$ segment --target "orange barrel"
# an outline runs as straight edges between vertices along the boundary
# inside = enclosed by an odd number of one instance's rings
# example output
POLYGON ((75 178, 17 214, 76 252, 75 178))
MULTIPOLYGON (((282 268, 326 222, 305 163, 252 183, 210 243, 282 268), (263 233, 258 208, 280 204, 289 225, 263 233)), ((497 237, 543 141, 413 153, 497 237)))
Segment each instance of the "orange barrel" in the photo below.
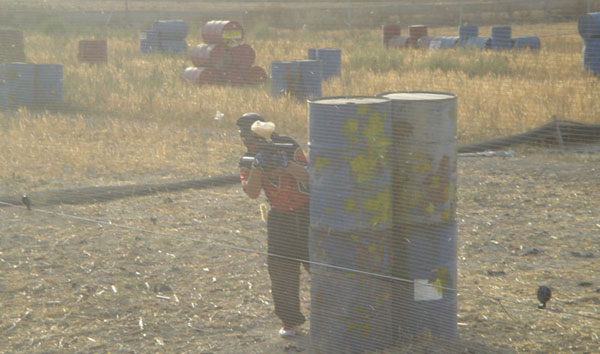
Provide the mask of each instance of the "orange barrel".
POLYGON ((199 67, 208 67, 215 68, 219 70, 223 70, 227 67, 231 65, 231 53, 229 48, 220 44, 201 44, 193 47, 191 54, 191 59, 194 66, 199 67))
POLYGON ((78 44, 78 60, 81 62, 107 62, 107 40, 81 40, 78 44))
POLYGON ((216 71, 212 68, 204 67, 187 67, 181 77, 182 79, 198 85, 206 84, 210 84, 217 83, 218 75, 216 71))
POLYGON ((246 80, 245 80, 247 84, 251 84, 252 85, 261 83, 267 80, 268 77, 266 72, 262 67, 256 66, 254 66, 250 68, 250 69, 247 73, 246 80))
POLYGON ((204 41, 209 44, 225 44, 229 46, 236 46, 243 40, 244 34, 242 26, 237 21, 221 20, 213 20, 204 24, 201 34, 204 41))
POLYGON ((388 25, 383 25, 382 28, 382 39, 383 45, 387 47, 388 45, 388 41, 393 37, 401 35, 401 25, 397 24, 392 24, 388 25))
POLYGON ((420 48, 425 49, 429 49, 429 47, 433 37, 426 36, 422 36, 424 37, 419 38, 417 42, 417 47, 420 48))
POLYGON ((405 36, 395 36, 388 41, 388 47, 391 47, 404 48, 408 46, 408 42, 410 38, 411 37, 405 36))
POLYGON ((235 67, 251 68, 254 63, 256 55, 254 49, 250 45, 246 44, 242 44, 231 48, 231 56, 232 66, 235 67))
POLYGON ((0 31, 0 62, 25 62, 24 41, 23 31, 9 28, 2 28, 0 31))

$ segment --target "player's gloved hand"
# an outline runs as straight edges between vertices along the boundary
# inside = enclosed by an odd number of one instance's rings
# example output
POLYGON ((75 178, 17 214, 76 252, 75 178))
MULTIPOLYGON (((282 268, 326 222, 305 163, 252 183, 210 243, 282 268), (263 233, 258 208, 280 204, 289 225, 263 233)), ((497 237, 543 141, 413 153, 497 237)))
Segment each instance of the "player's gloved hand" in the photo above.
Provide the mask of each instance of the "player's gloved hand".
POLYGON ((263 169, 267 167, 269 158, 268 153, 262 152, 263 151, 259 152, 254 156, 254 160, 251 167, 256 168, 263 169))
POLYGON ((275 169, 283 168, 287 167, 288 163, 288 159, 285 153, 283 152, 274 153, 271 157, 272 168, 275 169))

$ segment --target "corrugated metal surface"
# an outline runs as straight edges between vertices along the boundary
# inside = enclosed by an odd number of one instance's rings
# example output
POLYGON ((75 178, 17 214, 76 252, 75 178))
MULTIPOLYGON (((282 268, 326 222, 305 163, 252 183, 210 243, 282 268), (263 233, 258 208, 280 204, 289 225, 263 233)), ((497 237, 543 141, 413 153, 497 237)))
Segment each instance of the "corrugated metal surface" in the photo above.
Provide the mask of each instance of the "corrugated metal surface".
POLYGON ((35 64, 21 63, 2 63, 0 66, 0 104, 4 108, 14 109, 20 106, 32 106, 35 101, 34 89, 35 85, 35 64))
POLYGON ((462 44, 462 45, 466 47, 481 49, 489 49, 491 45, 491 40, 490 38, 482 37, 472 37, 462 44))
POLYGON ((210 21, 204 24, 201 34, 205 43, 212 44, 225 44, 229 46, 235 46, 241 43, 244 37, 244 31, 242 26, 237 21, 223 20, 213 20, 215 21, 210 21))
POLYGON ((322 64, 322 76, 323 80, 327 80, 336 77, 341 77, 341 49, 333 48, 316 48, 316 60, 320 60, 322 64))
POLYGON ((398 261, 394 268, 394 275, 414 282, 397 284, 394 293, 394 317, 405 335, 417 334, 428 328, 434 338, 457 339, 457 292, 443 288, 456 288, 457 276, 457 264, 456 185, 457 178, 456 157, 457 97, 452 94, 429 92, 391 92, 379 96, 392 99, 393 151, 394 161, 393 186, 394 196, 393 220, 394 240, 407 240, 397 245, 395 256, 398 261))
POLYGON ((511 37, 511 26, 496 26, 491 28, 491 39, 490 48, 497 50, 508 50, 513 47, 513 43, 511 37))
POLYGON ((297 90, 296 94, 299 99, 305 99, 318 97, 322 97, 322 73, 321 62, 317 60, 301 60, 297 61, 300 74, 300 84, 297 90))
POLYGON ((333 97, 309 100, 309 165, 311 197, 310 203, 311 229, 309 239, 310 261, 346 269, 342 270, 321 265, 311 265, 311 308, 310 331, 312 349, 319 353, 357 353, 382 349, 392 345, 396 333, 392 316, 392 282, 380 277, 349 271, 353 270, 383 275, 391 275, 393 259, 391 244, 391 165, 388 161, 391 143, 390 100, 371 97, 333 97))
POLYGON ((410 37, 406 36, 395 36, 388 41, 388 47, 403 48, 407 48, 410 37))
POLYGON ((382 25, 382 41, 383 45, 387 47, 388 45, 388 41, 393 37, 401 35, 401 25, 397 24, 390 24, 386 25, 382 25))
POLYGON ((459 37, 460 41, 465 41, 473 37, 478 37, 478 26, 460 26, 459 29, 459 37))
POLYGON ((36 105, 51 107, 62 103, 63 99, 63 66, 56 64, 35 64, 36 75, 35 73, 34 99, 36 105))
POLYGON ((279 97, 285 94, 295 94, 300 80, 300 74, 298 68, 298 63, 293 61, 276 61, 271 63, 270 67, 271 87, 271 95, 274 97, 279 97))
POLYGON ((578 29, 579 33, 583 39, 587 39, 600 38, 600 12, 596 12, 594 13, 589 13, 584 15, 579 18, 578 25, 578 29))

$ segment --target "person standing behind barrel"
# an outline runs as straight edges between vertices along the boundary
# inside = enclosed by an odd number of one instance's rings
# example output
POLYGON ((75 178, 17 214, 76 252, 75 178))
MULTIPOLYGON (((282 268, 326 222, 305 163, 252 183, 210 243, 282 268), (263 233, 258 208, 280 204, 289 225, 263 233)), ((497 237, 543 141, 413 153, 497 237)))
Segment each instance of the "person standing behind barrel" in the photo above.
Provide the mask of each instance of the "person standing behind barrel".
POLYGON ((307 321, 300 310, 299 288, 300 280, 300 263, 309 271, 308 265, 309 201, 309 177, 306 157, 298 143, 290 137, 279 135, 273 132, 274 124, 265 121, 263 117, 255 113, 246 113, 237 120, 240 136, 247 150, 239 163, 242 187, 245 193, 252 199, 258 198, 263 190, 270 206, 267 221, 268 251, 268 267, 272 288, 272 295, 276 314, 283 323, 278 333, 283 337, 295 336, 297 326, 307 321))

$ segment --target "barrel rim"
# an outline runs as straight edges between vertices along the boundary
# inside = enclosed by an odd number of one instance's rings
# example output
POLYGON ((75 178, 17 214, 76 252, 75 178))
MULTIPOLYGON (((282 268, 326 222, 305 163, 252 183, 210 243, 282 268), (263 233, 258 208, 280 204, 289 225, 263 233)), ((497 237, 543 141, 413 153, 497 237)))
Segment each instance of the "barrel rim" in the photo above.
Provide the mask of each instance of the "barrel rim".
MULTIPOLYGON (((343 99, 381 99, 381 102, 370 102, 373 103, 382 103, 391 102, 391 99, 384 97, 373 96, 361 95, 355 96, 332 96, 315 98, 306 100, 309 103, 328 105, 340 105, 345 103, 323 103, 322 101, 328 100, 343 99)), ((355 103, 351 103, 349 102, 345 104, 357 104, 355 103)))
POLYGON ((420 102, 428 102, 424 100, 396 99, 387 96, 394 94, 405 94, 409 93, 409 94, 413 93, 418 94, 428 94, 445 95, 449 97, 443 98, 435 99, 435 101, 439 101, 454 100, 458 98, 457 94, 447 92, 425 91, 416 91, 390 91, 381 93, 375 96, 378 97, 382 97, 390 99, 392 101, 420 102))

